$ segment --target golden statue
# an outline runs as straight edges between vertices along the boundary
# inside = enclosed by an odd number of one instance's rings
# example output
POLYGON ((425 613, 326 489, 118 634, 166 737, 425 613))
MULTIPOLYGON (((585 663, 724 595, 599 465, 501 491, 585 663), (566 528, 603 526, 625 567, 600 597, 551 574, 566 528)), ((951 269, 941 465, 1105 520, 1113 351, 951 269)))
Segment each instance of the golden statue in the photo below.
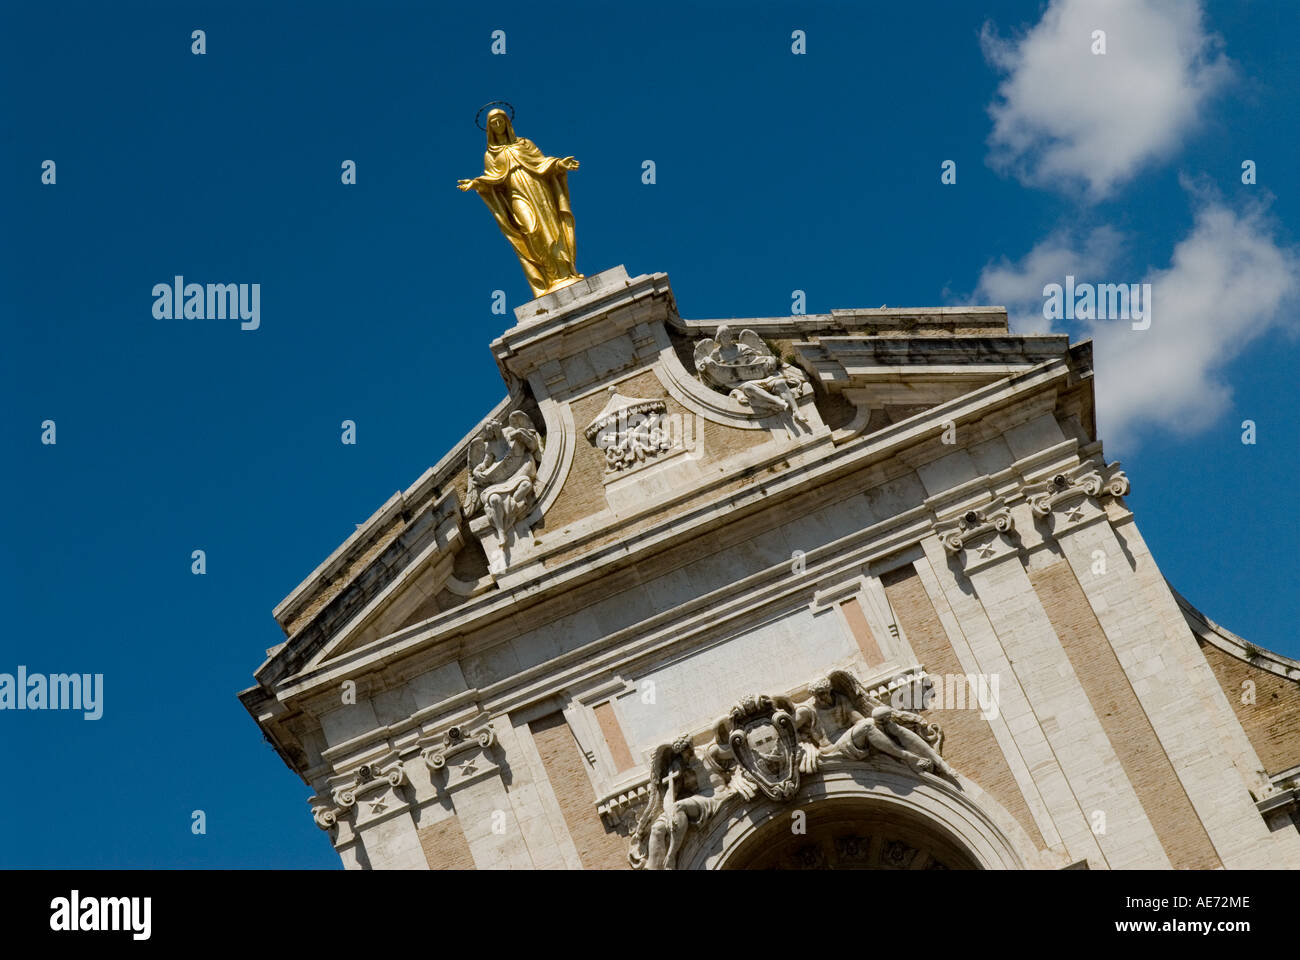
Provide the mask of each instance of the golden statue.
POLYGON ((491 211, 499 227, 516 251, 535 299, 583 278, 575 267, 575 234, 566 173, 579 167, 577 159, 546 157, 531 140, 516 136, 512 128, 513 108, 509 117, 503 109, 492 108, 487 117, 487 146, 482 177, 458 181, 459 190, 476 190, 491 211))

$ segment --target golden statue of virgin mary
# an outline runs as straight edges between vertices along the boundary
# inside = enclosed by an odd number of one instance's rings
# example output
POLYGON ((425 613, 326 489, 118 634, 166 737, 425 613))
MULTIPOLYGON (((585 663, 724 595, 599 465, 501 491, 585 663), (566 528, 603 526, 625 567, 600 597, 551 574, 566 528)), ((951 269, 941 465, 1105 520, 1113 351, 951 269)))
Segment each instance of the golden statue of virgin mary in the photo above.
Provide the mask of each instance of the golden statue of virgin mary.
POLYGON ((557 158, 545 156, 532 141, 514 134, 510 117, 501 108, 494 108, 487 114, 487 150, 484 160, 485 173, 477 178, 458 181, 459 190, 476 190, 489 208, 500 229, 515 250, 536 299, 583 278, 575 266, 575 233, 567 183, 567 172, 580 166, 574 157, 557 158))

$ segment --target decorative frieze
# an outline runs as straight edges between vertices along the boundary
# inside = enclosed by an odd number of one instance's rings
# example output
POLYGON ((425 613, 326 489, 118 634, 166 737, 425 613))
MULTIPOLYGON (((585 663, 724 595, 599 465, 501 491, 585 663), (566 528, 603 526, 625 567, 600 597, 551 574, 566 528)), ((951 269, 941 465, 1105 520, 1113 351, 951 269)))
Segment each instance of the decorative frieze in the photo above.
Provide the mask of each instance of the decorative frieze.
POLYGON ((818 774, 827 765, 862 762, 881 755, 903 764, 916 773, 941 776, 959 787, 955 774, 941 756, 942 730, 915 713, 893 708, 869 693, 851 672, 835 671, 811 684, 812 698, 797 705, 785 696, 753 695, 743 698, 716 724, 714 738, 699 756, 691 738, 683 736, 658 748, 652 756, 646 803, 630 839, 629 861, 635 869, 673 869, 687 833, 706 824, 725 807, 736 817, 761 794, 769 800, 786 804, 798 794, 802 777, 818 774))

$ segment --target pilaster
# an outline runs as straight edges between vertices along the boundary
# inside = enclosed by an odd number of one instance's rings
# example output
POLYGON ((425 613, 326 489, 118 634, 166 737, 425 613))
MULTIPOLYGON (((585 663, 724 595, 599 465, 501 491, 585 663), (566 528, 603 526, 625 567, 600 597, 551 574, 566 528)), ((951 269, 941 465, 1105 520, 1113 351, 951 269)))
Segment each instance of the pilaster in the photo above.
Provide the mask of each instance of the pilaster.
MULTIPOLYGON (((1080 816, 1064 816, 1058 827, 1069 851, 1088 848, 1091 835, 1102 854, 1102 862, 1111 868, 1170 867, 1168 858, 1130 783, 1020 562, 1014 519, 1004 502, 997 499, 973 506, 935 524, 935 533, 973 587, 1006 656, 1008 669, 1027 696, 1033 715, 1066 779, 1080 816)), ((1070 804, 1058 782, 1045 785, 1055 808, 1068 811, 1070 804)), ((1031 718, 1023 716, 1009 726, 1027 728, 1031 718)))
POLYGON ((1210 702, 1224 694, 1208 673, 1193 668, 1193 657, 1203 659, 1188 628, 1169 631, 1138 578, 1110 523, 1102 497, 1121 497, 1129 493, 1129 481, 1117 464, 1086 461, 1073 468, 1025 485, 1024 493, 1036 518, 1050 529, 1051 535, 1070 565, 1159 740, 1225 868, 1250 869, 1277 865, 1277 852, 1220 732, 1225 725, 1210 702))

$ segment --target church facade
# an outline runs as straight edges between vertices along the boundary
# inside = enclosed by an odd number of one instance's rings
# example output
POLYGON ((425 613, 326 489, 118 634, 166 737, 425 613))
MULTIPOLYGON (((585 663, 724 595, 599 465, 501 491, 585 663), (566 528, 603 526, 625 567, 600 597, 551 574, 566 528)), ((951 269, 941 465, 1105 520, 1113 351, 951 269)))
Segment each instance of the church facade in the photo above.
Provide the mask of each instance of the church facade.
POLYGON ((1166 583, 1125 501, 1131 480, 1103 455, 1094 420, 1091 343, 1009 333, 1004 308, 877 309, 720 322, 683 319, 665 273, 631 277, 621 267, 575 281, 515 309, 516 324, 490 345, 504 380, 504 398, 467 437, 407 489, 396 493, 273 611, 285 634, 239 697, 289 768, 311 788, 310 814, 349 869, 655 869, 816 868, 945 869, 1300 868, 1300 663, 1256 647, 1206 618, 1166 583))

